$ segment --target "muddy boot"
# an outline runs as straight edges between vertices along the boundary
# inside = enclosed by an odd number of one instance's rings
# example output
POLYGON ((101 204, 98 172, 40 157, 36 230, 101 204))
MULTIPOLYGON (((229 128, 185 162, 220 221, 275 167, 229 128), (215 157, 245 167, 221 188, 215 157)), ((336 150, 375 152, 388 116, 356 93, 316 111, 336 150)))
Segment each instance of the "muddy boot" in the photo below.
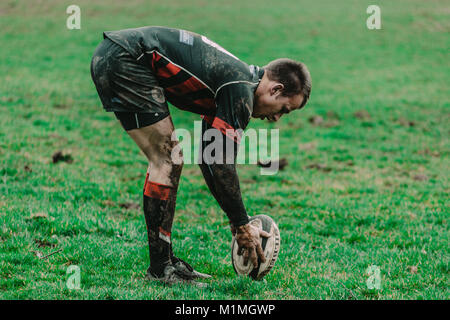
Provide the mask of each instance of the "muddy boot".
POLYGON ((212 276, 208 274, 201 273, 197 271, 189 264, 183 260, 175 256, 172 249, 172 244, 170 244, 170 256, 171 262, 172 264, 180 275, 187 279, 207 279, 212 278, 212 276))
POLYGON ((172 262, 172 263, 178 274, 183 277, 187 279, 207 279, 212 278, 212 276, 208 274, 203 273, 196 271, 193 267, 183 260, 174 256, 171 258, 172 262))
POLYGON ((197 282, 190 279, 187 279, 179 274, 175 268, 175 267, 171 265, 167 265, 164 270, 163 274, 159 277, 154 275, 148 270, 146 276, 145 275, 145 280, 152 281, 159 281, 165 284, 171 285, 174 284, 187 284, 194 285, 198 287, 204 287, 208 286, 206 284, 197 282))

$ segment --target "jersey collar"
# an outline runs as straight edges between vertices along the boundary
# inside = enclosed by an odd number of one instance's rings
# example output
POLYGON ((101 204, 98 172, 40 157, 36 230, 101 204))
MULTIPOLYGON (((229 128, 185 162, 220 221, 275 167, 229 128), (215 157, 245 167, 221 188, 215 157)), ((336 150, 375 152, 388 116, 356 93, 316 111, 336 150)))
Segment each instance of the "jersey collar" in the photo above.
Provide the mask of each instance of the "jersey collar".
POLYGON ((258 69, 258 79, 260 82, 263 77, 264 73, 265 72, 263 68, 259 67, 257 67, 258 69))
POLYGON ((249 69, 252 75, 252 81, 253 81, 255 85, 253 87, 254 91, 256 91, 256 89, 260 82, 263 77, 264 73, 264 69, 261 67, 255 65, 251 65, 250 64, 249 69))

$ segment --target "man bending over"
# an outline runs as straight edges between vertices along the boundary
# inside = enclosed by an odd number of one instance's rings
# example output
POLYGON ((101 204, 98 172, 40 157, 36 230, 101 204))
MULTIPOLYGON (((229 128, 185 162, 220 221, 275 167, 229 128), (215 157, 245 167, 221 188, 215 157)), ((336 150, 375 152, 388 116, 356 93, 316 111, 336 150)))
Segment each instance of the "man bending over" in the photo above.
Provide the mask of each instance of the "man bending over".
MULTIPOLYGON (((288 59, 277 59, 262 67, 247 64, 204 36, 188 31, 163 27, 144 27, 116 31, 104 32, 104 39, 94 52, 91 67, 91 75, 105 110, 114 113, 122 126, 139 147, 148 159, 148 167, 143 190, 143 208, 147 227, 150 258, 150 264, 146 277, 168 283, 181 282, 192 282, 197 278, 211 277, 196 271, 188 263, 174 256, 171 244, 171 232, 174 215, 178 184, 182 168, 182 154, 176 155, 173 160, 172 152, 178 142, 171 139, 174 128, 168 107, 168 102, 180 109, 202 115, 202 130, 219 130, 224 140, 229 139, 235 144, 231 162, 224 159, 231 156, 219 151, 214 158, 220 157, 222 161, 200 161, 200 168, 210 191, 230 220, 231 230, 246 261, 250 260, 256 267, 259 259, 265 261, 260 241, 261 236, 268 237, 267 233, 250 225, 248 216, 241 195, 235 163, 240 137, 252 117, 276 121, 283 115, 303 107, 308 101, 311 88, 311 78, 308 70, 304 64, 288 59)), ((200 147, 204 148, 210 143, 202 140, 200 147)))

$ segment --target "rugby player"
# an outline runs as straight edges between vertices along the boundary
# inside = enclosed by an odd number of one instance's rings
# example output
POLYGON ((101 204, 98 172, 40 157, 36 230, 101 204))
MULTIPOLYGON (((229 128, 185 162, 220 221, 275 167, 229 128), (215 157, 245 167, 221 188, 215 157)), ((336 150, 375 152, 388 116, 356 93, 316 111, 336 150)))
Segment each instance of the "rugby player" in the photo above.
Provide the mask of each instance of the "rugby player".
MULTIPOLYGON (((302 63, 285 58, 275 60, 263 67, 247 64, 204 36, 189 31, 171 28, 150 26, 102 33, 104 38, 95 50, 91 64, 91 74, 105 111, 114 113, 124 129, 139 147, 148 159, 148 166, 143 191, 143 207, 148 234, 150 262, 146 278, 167 283, 184 282, 195 282, 194 279, 211 277, 193 269, 188 263, 176 257, 172 250, 171 235, 177 192, 182 166, 182 154, 176 154, 174 159, 172 153, 178 142, 171 139, 174 128, 168 107, 168 102, 180 109, 201 115, 203 132, 209 129, 218 130, 225 141, 230 138, 235 147, 232 157, 235 161, 241 134, 252 117, 276 121, 285 114, 303 107, 309 99, 311 88, 311 78, 307 67, 302 63)), ((266 261, 259 240, 270 235, 263 231, 251 226, 241 195, 239 183, 234 161, 228 162, 224 159, 228 156, 224 152, 216 154, 224 161, 199 161, 201 170, 209 189, 229 219, 232 233, 236 238, 240 252, 246 262, 251 261, 256 267, 259 259, 266 261)), ((205 148, 210 142, 201 139, 201 148, 205 148)))

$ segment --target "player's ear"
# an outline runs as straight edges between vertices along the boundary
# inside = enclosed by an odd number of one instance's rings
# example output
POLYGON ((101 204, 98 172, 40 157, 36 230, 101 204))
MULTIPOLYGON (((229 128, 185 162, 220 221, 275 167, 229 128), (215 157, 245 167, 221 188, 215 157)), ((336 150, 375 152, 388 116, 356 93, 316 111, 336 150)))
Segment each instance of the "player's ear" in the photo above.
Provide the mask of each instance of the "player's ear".
POLYGON ((278 82, 277 82, 273 84, 270 91, 271 95, 277 95, 281 94, 284 88, 284 85, 278 82))

